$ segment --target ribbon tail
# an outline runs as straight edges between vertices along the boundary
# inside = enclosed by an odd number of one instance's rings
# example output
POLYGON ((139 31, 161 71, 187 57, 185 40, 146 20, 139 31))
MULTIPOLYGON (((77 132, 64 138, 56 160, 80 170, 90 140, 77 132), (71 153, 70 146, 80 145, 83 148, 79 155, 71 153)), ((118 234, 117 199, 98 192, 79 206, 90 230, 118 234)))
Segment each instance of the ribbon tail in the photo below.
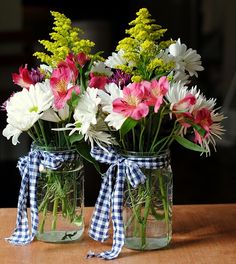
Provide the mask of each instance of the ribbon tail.
POLYGON ((38 225, 39 222, 38 217, 37 197, 37 179, 39 175, 39 165, 40 161, 38 155, 34 155, 36 156, 32 156, 31 158, 33 162, 34 166, 35 169, 31 172, 31 176, 29 180, 29 189, 30 203, 31 221, 31 241, 32 241, 37 233, 38 225))
POLYGON ((104 177, 99 194, 99 195, 96 202, 94 212, 92 218, 89 232, 89 236, 95 240, 98 241, 104 242, 108 237, 109 224, 110 212, 110 205, 112 186, 112 172, 113 168, 109 168, 104 177))
POLYGON ((92 251, 88 252, 87 257, 87 258, 98 257, 103 259, 110 260, 116 258, 119 254, 124 244, 124 238, 123 221, 122 212, 123 200, 124 178, 124 174, 125 172, 122 164, 118 164, 117 177, 112 196, 112 213, 113 231, 114 235, 113 236, 113 242, 112 249, 107 251, 102 252, 98 254, 96 254, 92 251))
POLYGON ((29 228, 27 214, 27 206, 28 186, 29 177, 28 173, 28 169, 26 166, 22 174, 22 178, 19 196, 18 201, 18 205, 17 216, 16 227, 11 237, 5 239, 10 243, 16 245, 24 245, 30 243, 32 240, 29 232, 29 228), (23 233, 24 235, 21 234, 23 233))

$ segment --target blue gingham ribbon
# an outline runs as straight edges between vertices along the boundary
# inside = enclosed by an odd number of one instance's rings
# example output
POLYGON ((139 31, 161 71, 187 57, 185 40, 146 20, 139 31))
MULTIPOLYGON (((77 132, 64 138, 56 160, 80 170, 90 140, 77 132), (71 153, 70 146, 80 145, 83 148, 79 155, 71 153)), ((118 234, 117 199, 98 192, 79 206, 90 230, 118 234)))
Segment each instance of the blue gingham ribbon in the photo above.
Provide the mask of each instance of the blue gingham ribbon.
POLYGON ((17 217, 16 226, 12 236, 5 239, 10 243, 16 245, 24 245, 30 243, 34 238, 37 232, 38 224, 38 213, 36 192, 37 184, 37 178, 40 176, 39 165, 52 170, 56 170, 62 166, 63 162, 67 161, 71 161, 75 160, 78 156, 77 152, 73 151, 53 152, 49 152, 40 150, 32 146, 30 151, 27 156, 20 158, 17 165, 19 169, 22 178, 21 183, 18 201, 17 217), (29 196, 31 219, 31 233, 30 230, 27 214, 27 204, 28 194, 29 196))
POLYGON ((95 146, 91 151, 91 155, 99 162, 109 164, 110 166, 104 176, 100 191, 95 206, 88 235, 95 240, 103 242, 108 238, 109 223, 110 215, 110 206, 112 210, 113 234, 113 244, 111 250, 96 254, 92 251, 88 252, 87 257, 99 257, 105 259, 113 259, 118 256, 124 244, 124 236, 122 212, 123 202, 123 194, 125 178, 127 177, 133 188, 137 187, 139 184, 143 184, 146 179, 140 168, 152 169, 161 168, 169 165, 170 161, 169 153, 164 154, 156 157, 125 157, 117 153, 114 149, 110 148, 106 150, 95 146), (115 177, 115 182, 113 188, 113 177, 115 177))

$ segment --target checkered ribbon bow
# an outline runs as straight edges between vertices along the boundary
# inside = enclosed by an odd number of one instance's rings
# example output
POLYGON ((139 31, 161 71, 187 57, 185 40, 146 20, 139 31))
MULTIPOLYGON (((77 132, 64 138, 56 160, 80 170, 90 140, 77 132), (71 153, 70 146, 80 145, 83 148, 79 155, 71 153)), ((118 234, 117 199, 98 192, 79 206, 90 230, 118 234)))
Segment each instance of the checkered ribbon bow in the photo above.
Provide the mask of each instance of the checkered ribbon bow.
POLYGON ((17 216, 16 227, 11 237, 5 239, 10 243, 16 245, 24 245, 30 243, 34 238, 37 232, 38 224, 38 213, 36 191, 37 185, 37 179, 40 174, 39 167, 41 164, 45 168, 56 170, 62 166, 63 162, 75 160, 79 155, 75 152, 68 151, 64 152, 53 152, 55 153, 40 150, 32 147, 28 155, 19 159, 17 166, 19 169, 22 178, 18 201, 18 207, 17 216), (28 193, 29 195, 30 208, 31 218, 31 231, 28 223, 27 210, 27 203, 28 193))
POLYGON ((124 183, 126 176, 133 188, 145 182, 146 178, 140 168, 154 169, 168 166, 170 162, 169 154, 164 154, 160 157, 126 157, 119 155, 113 148, 108 148, 107 151, 99 147, 95 147, 91 150, 91 154, 98 162, 110 164, 110 166, 104 176, 100 191, 95 206, 88 235, 95 240, 103 242, 108 238, 108 234, 110 213, 110 206, 112 209, 113 235, 113 244, 111 250, 96 254, 92 251, 88 252, 87 257, 99 257, 105 259, 114 259, 119 255, 124 243, 124 236, 122 212, 124 183), (114 187, 112 187, 113 177, 115 177, 114 187))

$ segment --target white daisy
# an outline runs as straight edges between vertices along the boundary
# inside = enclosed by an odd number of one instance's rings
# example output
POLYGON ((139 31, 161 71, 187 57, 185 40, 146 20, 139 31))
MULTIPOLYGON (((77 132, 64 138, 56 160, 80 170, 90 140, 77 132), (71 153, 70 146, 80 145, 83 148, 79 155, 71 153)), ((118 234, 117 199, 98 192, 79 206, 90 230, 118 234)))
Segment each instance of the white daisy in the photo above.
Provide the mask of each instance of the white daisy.
POLYGON ((18 142, 18 138, 21 132, 29 130, 42 115, 44 111, 48 110, 52 105, 53 101, 53 97, 51 91, 49 81, 42 83, 38 83, 34 85, 31 85, 29 89, 24 89, 21 91, 14 94, 9 100, 6 105, 7 117, 7 121, 8 125, 3 131, 3 135, 9 139, 12 137, 12 142, 15 146, 18 142))
POLYGON ((114 83, 110 83, 105 86, 105 91, 101 90, 98 91, 99 96, 101 99, 102 110, 107 114, 108 114, 106 118, 105 117, 105 122, 107 122, 109 126, 114 128, 117 130, 119 130, 127 118, 127 117, 124 116, 118 113, 113 112, 113 106, 112 104, 115 99, 124 97, 123 96, 123 93, 121 89, 115 84, 114 83))
POLYGON ((91 72, 95 72, 101 74, 101 75, 105 75, 109 77, 113 74, 111 70, 105 66, 107 65, 103 64, 105 63, 100 61, 98 62, 94 62, 93 66, 91 68, 91 72))
POLYGON ((123 65, 127 64, 127 60, 122 56, 124 56, 124 52, 123 50, 119 50, 118 53, 114 52, 112 52, 112 56, 110 56, 106 59, 104 63, 105 63, 105 65, 111 68, 117 68, 118 65, 123 65))
POLYGON ((191 49, 187 49, 187 46, 185 44, 181 44, 181 42, 179 38, 175 43, 170 45, 169 48, 169 52, 176 64, 175 68, 177 71, 181 71, 183 72, 187 71, 190 76, 196 75, 194 76, 198 77, 197 71, 201 71, 205 69, 201 66, 201 55, 197 54, 196 50, 191 49))
POLYGON ((216 152, 216 142, 215 138, 221 139, 221 136, 224 134, 225 130, 221 124, 223 120, 225 117, 222 113, 216 112, 220 109, 219 108, 215 108, 216 104, 216 99, 210 98, 211 99, 206 99, 206 98, 203 94, 199 94, 196 103, 193 108, 193 114, 202 109, 207 109, 210 113, 212 123, 209 127, 209 132, 207 137, 202 140, 201 146, 207 151, 206 155, 210 154, 210 147, 211 145, 216 152))
POLYGON ((200 92, 201 91, 197 90, 197 86, 194 86, 189 89, 189 87, 184 85, 181 81, 172 83, 171 84, 165 97, 171 104, 171 106, 172 106, 177 103, 184 98, 189 94, 190 94, 194 95, 196 99, 199 97, 200 92))
POLYGON ((97 98, 98 90, 98 89, 88 87, 87 89, 82 96, 81 96, 75 109, 73 117, 76 122, 75 123, 75 127, 71 132, 70 134, 74 133, 75 130, 79 130, 84 136, 86 134, 90 126, 90 125, 94 125, 97 124, 97 117, 98 107, 101 101, 101 100, 98 96, 97 98))

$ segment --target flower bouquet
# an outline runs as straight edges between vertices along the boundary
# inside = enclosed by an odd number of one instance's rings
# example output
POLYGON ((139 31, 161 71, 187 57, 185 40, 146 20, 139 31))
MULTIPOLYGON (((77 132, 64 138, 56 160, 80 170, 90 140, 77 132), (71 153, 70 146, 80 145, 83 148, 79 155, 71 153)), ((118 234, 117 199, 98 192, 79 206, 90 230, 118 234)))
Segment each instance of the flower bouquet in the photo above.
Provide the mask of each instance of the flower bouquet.
POLYGON ((90 161, 97 167, 95 160, 90 156, 90 148, 95 144, 111 144, 113 141, 102 118, 97 117, 100 100, 97 96, 97 90, 106 84, 110 72, 106 70, 102 63, 101 52, 92 55, 91 51, 95 43, 79 37, 82 32, 79 28, 72 26, 72 22, 64 15, 54 11, 50 12, 54 18, 54 25, 50 40, 40 40, 46 51, 33 54, 43 63, 35 69, 28 69, 27 65, 21 66, 18 73, 12 73, 13 82, 22 89, 13 93, 3 106, 7 114, 7 125, 3 132, 3 136, 12 140, 13 145, 19 144, 19 135, 25 131, 31 138, 33 142, 28 156, 21 158, 18 163, 22 179, 18 205, 17 227, 9 242, 16 244, 26 244, 32 241, 36 233, 38 238, 49 242, 68 241, 78 239, 83 231, 83 163, 80 156, 90 161), (28 192, 30 196, 31 222, 31 234, 29 230, 26 209, 28 192), (38 211, 40 217, 38 226, 38 211), (59 222, 61 226, 61 231, 58 226, 59 222))
POLYGON ((111 204, 114 236, 112 250, 97 254, 90 252, 89 256, 97 256, 107 259, 115 258, 119 253, 124 243, 127 247, 141 250, 161 248, 168 245, 171 239, 172 223, 172 173, 170 163, 170 147, 174 141, 191 150, 198 151, 202 154, 210 155, 211 147, 215 148, 215 138, 220 138, 223 132, 221 122, 224 118, 223 114, 218 112, 216 105, 216 99, 207 99, 196 86, 191 86, 191 79, 198 76, 198 71, 202 71, 201 56, 194 50, 181 43, 181 40, 161 40, 167 30, 156 24, 145 7, 137 12, 137 18, 130 23, 130 28, 126 30, 127 37, 119 41, 115 52, 105 60, 105 64, 112 72, 108 83, 103 90, 99 90, 98 95, 101 100, 101 107, 104 120, 107 124, 111 135, 116 139, 117 145, 107 152, 100 148, 93 149, 92 154, 97 161, 110 164, 102 185, 93 216, 89 233, 92 238, 103 242, 108 236, 108 222, 109 208, 111 204), (114 182, 111 178, 116 174, 114 182))

